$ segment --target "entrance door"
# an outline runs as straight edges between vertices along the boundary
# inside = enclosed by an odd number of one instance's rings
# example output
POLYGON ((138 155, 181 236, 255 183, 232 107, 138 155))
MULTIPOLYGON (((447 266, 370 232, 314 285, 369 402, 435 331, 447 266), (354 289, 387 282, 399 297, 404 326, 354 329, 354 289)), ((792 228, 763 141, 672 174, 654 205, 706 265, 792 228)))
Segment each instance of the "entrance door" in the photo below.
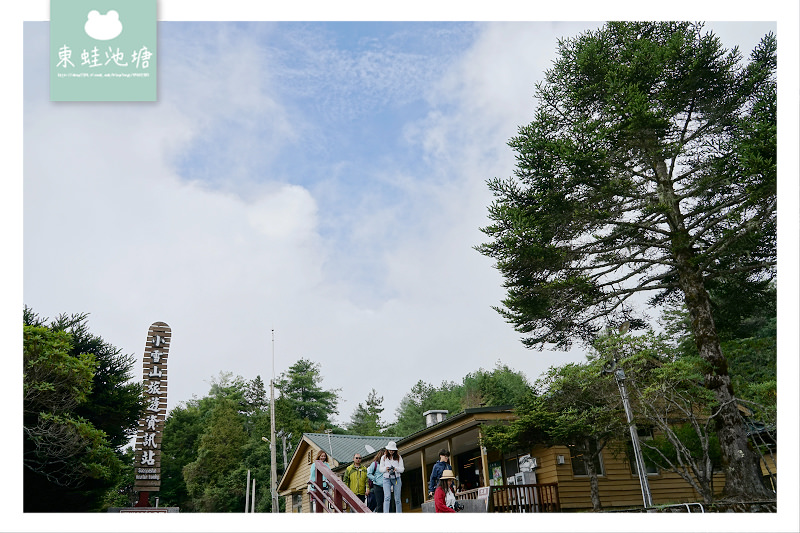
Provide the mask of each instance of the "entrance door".
POLYGON ((457 472, 458 479, 460 486, 460 490, 467 490, 476 488, 481 486, 481 476, 482 466, 480 450, 478 447, 474 449, 460 454, 456 456, 457 472))

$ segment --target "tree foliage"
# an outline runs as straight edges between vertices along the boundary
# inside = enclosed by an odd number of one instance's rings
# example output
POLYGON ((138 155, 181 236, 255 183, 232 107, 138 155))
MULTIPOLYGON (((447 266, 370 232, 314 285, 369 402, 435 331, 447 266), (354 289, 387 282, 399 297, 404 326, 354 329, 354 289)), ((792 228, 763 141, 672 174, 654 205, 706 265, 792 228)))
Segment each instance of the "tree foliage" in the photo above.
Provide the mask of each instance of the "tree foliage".
POLYGON ((192 499, 192 505, 195 510, 206 512, 230 512, 240 510, 239 501, 245 494, 245 485, 239 480, 229 478, 231 474, 236 472, 242 459, 242 449, 247 439, 244 421, 238 411, 238 406, 232 398, 219 398, 209 414, 208 421, 199 440, 196 459, 182 468, 188 494, 192 499))
MULTIPOLYGON (((750 442, 761 456, 772 453, 777 439, 777 313, 775 287, 773 283, 765 287, 751 283, 749 288, 737 285, 742 294, 741 298, 736 298, 732 292, 721 293, 718 289, 710 291, 715 314, 723 325, 721 347, 726 356, 732 385, 736 391, 737 403, 743 412, 750 436, 750 442)), ((684 308, 674 307, 665 311, 662 321, 668 336, 676 341, 677 351, 683 357, 697 357, 697 351, 687 313, 684 308)), ((768 464, 764 463, 765 469, 769 470, 768 464)))
MULTIPOLYGON (((195 398, 171 410, 166 420, 162 443, 162 471, 161 502, 178 507, 185 512, 242 512, 245 507, 247 470, 251 469, 251 476, 262 490, 269 485, 270 459, 268 445, 260 439, 270 433, 269 406, 266 401, 261 376, 248 381, 229 372, 221 372, 211 379, 208 396, 195 398)), ((256 502, 256 511, 270 512, 271 502, 267 490, 256 502)))
POLYGON ((405 395, 396 411, 396 420, 387 431, 394 435, 409 435, 425 428, 423 413, 429 410, 447 410, 452 415, 465 409, 486 406, 516 405, 528 392, 529 384, 524 374, 517 372, 498 362, 494 370, 488 371, 483 369, 467 374, 460 383, 444 381, 437 387, 420 380, 413 386, 410 392, 405 395))
POLYGON ((517 419, 509 424, 485 427, 483 445, 503 450, 513 450, 540 445, 554 445, 569 446, 575 456, 580 456, 590 481, 590 492, 594 511, 602 508, 599 495, 598 474, 595 467, 597 457, 610 442, 623 436, 626 426, 620 403, 619 395, 611 380, 601 374, 601 365, 597 360, 584 363, 572 363, 557 367, 552 367, 536 381, 528 393, 516 406, 517 419))
POLYGON ((708 364, 696 355, 681 355, 662 337, 647 331, 646 335, 632 336, 609 335, 600 337, 594 345, 599 360, 618 359, 617 365, 624 370, 626 387, 639 427, 651 429, 654 439, 640 441, 647 461, 663 470, 678 473, 708 504, 714 500, 713 473, 721 464, 721 451, 716 431, 715 423, 721 412, 721 406, 713 392, 703 386, 703 376, 708 364))
POLYGON ((495 260, 508 292, 499 311, 522 334, 525 346, 541 348, 545 343, 567 348, 575 338, 590 344, 604 327, 628 321, 633 329, 644 329, 645 317, 629 301, 634 294, 647 291, 652 305, 683 298, 699 355, 710 365, 703 379, 724 410, 718 420, 730 496, 744 498, 767 497, 754 457, 748 452, 743 422, 732 402, 733 392, 714 320, 708 289, 762 281, 774 278, 776 259, 776 39, 767 34, 745 63, 737 49, 725 50, 716 36, 703 30, 702 24, 666 22, 612 22, 598 30, 560 41, 557 59, 535 91, 540 104, 533 119, 509 144, 517 153, 515 176, 488 182, 496 198, 488 210, 492 223, 482 230, 492 239, 477 249, 495 260))
MULTIPOLYGON (((271 464, 270 447, 261 437, 269 437, 271 428, 269 397, 263 380, 260 376, 247 380, 230 372, 222 371, 210 380, 208 394, 201 398, 193 398, 170 411, 165 423, 162 445, 162 473, 161 502, 179 507, 186 512, 242 512, 245 506, 248 471, 252 482, 256 483, 256 512, 271 512, 272 504, 269 493, 271 464)), ((324 391, 320 385, 322 378, 318 364, 302 358, 276 381, 275 428, 299 437, 303 432, 316 431, 332 426, 330 416, 335 413, 338 397, 336 391, 324 391)), ((277 458, 276 471, 285 469, 280 452, 277 458)), ((275 443, 280 448, 282 441, 275 443)))
POLYGON ((280 394, 280 400, 276 402, 276 409, 280 408, 282 413, 303 422, 307 421, 306 430, 301 426, 298 434, 304 431, 317 430, 334 425, 331 417, 338 413, 338 390, 324 390, 321 385, 323 378, 319 364, 306 359, 300 359, 289 368, 287 372, 281 374, 276 382, 276 387, 280 394))
POLYGON ((364 405, 360 402, 351 416, 351 420, 347 428, 350 433, 356 435, 378 436, 384 434, 385 423, 381 419, 381 414, 385 409, 382 407, 383 397, 377 395, 377 391, 373 388, 370 392, 364 405))
POLYGON ((111 501, 110 491, 132 472, 133 464, 125 459, 121 448, 135 431, 142 404, 139 386, 129 382, 134 359, 88 331, 87 314, 61 315, 49 323, 25 306, 23 316, 23 367, 24 507, 26 511, 81 511, 98 510, 111 501))

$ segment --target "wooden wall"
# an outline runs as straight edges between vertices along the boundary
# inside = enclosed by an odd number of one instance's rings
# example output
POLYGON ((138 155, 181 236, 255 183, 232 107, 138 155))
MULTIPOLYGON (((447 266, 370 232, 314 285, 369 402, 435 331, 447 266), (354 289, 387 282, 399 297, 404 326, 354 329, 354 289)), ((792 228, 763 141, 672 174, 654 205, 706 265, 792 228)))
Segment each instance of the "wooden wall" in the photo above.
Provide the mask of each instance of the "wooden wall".
MULTIPOLYGON (((289 513, 295 512, 291 504, 292 493, 301 491, 303 500, 302 509, 302 513, 310 513, 311 511, 307 489, 307 485, 310 475, 311 465, 308 461, 308 452, 312 451, 312 461, 316 456, 320 449, 314 446, 306 440, 301 442, 296 461, 291 465, 293 469, 289 473, 290 477, 288 482, 283 482, 281 486, 288 487, 281 492, 281 496, 285 497, 286 501, 286 512, 289 513)), ((332 469, 339 463, 330 458, 329 463, 332 469)))
MULTIPOLYGON (((530 454, 538 458, 540 467, 536 470, 538 483, 546 483, 557 482, 562 510, 580 510, 592 508, 589 478, 584 476, 573 476, 569 448, 564 446, 555 446, 550 448, 535 447, 530 454), (563 455, 566 461, 563 465, 556 465, 556 455, 563 455)), ((615 454, 612 449, 607 448, 602 451, 602 461, 604 468, 604 475, 599 477, 598 482, 601 505, 605 508, 642 506, 643 500, 638 476, 633 474, 624 451, 619 451, 615 454)), ((654 504, 678 503, 698 500, 699 496, 689 484, 675 473, 660 472, 656 475, 648 475, 648 482, 654 504)), ((715 492, 721 492, 724 487, 724 476, 720 475, 715 476, 715 492)))

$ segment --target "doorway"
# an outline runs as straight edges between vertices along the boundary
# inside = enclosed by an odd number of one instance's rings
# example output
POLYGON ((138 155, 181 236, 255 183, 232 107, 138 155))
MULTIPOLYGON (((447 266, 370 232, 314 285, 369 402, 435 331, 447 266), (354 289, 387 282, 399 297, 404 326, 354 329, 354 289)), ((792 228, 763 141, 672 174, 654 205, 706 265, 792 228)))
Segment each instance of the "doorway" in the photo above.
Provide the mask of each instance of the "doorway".
POLYGON ((481 481, 482 463, 481 458, 480 447, 475 449, 456 455, 457 473, 460 490, 470 490, 482 486, 481 481))

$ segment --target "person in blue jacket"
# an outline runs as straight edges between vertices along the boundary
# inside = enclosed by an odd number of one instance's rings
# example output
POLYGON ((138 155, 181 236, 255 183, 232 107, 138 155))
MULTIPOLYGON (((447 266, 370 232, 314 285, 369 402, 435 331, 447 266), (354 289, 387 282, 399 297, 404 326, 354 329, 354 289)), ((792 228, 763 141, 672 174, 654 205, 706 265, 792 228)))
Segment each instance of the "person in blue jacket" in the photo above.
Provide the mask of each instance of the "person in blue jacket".
POLYGON ((434 464, 429 481, 429 489, 428 494, 429 498, 432 498, 437 487, 442 473, 446 470, 452 470, 452 467, 449 462, 450 454, 449 450, 442 448, 439 453, 439 460, 434 464))
POLYGON ((367 476, 372 485, 371 494, 373 494, 373 500, 375 503, 371 509, 374 512, 382 513, 384 496, 383 489, 383 473, 380 473, 379 466, 380 461, 384 453, 383 449, 377 452, 373 460, 373 461, 367 469, 367 476))

